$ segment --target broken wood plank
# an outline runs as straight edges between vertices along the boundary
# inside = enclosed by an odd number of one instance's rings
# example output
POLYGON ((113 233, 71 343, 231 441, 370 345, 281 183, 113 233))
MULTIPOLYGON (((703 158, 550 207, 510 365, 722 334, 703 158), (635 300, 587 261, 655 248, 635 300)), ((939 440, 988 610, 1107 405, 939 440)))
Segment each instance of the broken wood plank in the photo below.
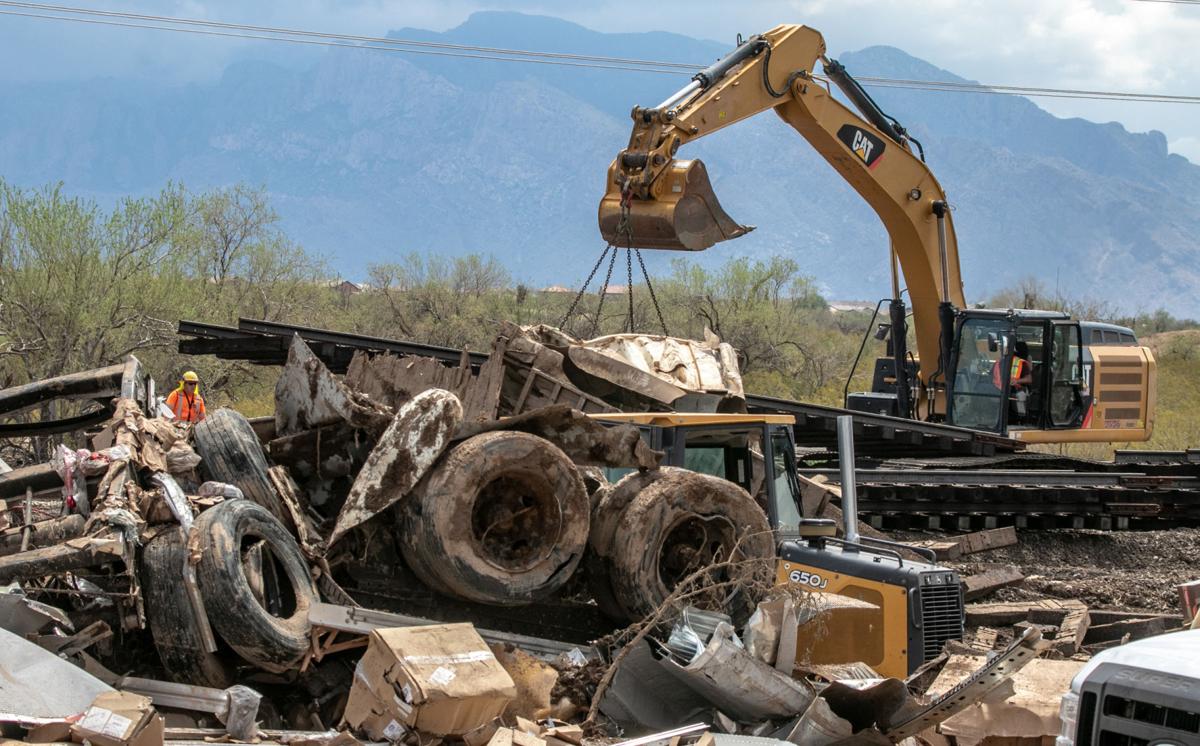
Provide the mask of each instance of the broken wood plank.
POLYGON ((966 602, 975 601, 985 597, 998 590, 1023 583, 1026 577, 1016 566, 999 566, 968 577, 963 580, 965 588, 964 595, 966 602))
POLYGON ((962 553, 961 545, 956 541, 946 541, 924 540, 923 541, 907 542, 903 542, 907 545, 915 548, 928 549, 934 551, 936 558, 940 561, 952 561, 961 557, 962 553))
POLYGON ((1166 614, 1144 611, 1125 611, 1099 610, 1091 609, 1090 613, 1093 624, 1098 625, 1110 624, 1115 622, 1136 619, 1162 618, 1168 627, 1177 627, 1183 624, 1184 618, 1177 614, 1166 614))
POLYGON ((17 579, 34 578, 108 563, 122 559, 125 542, 117 539, 79 538, 55 546, 32 550, 12 556, 0 558, 0 583, 7 583, 17 579))
POLYGON ((1017 544, 1016 532, 1014 527, 995 528, 938 540, 929 540, 902 542, 909 546, 933 550, 939 561, 953 561, 963 556, 1017 544))
POLYGON ((1025 619, 1036 623, 1058 625, 1060 621, 1068 612, 1081 609, 1086 611, 1086 606, 1079 600, 1064 600, 1042 599, 1044 600, 1011 603, 969 604, 965 607, 966 622, 967 626, 981 626, 1002 627, 1011 626, 1025 619))
POLYGON ((1039 624, 1051 624, 1059 627, 1059 631, 1050 647, 1068 658, 1079 651, 1090 625, 1090 616, 1087 606, 1078 600, 1051 602, 1044 601, 1040 604, 1057 603, 1060 608, 1056 609, 1049 605, 1036 607, 1030 610, 1029 621, 1039 624))
POLYGON ((937 678, 951 657, 947 652, 942 652, 937 656, 924 663, 905 679, 905 683, 911 691, 923 694, 937 678))
POLYGON ((998 630, 990 627, 979 627, 974 632, 971 643, 973 647, 986 651, 990 651, 994 649, 998 638, 998 630))
POLYGON ((960 536, 953 539, 959 544, 962 555, 968 555, 999 548, 1014 545, 1018 543, 1015 527, 1008 527, 980 531, 960 536))
POLYGON ((1086 645, 1101 643, 1122 639, 1127 634, 1132 641, 1164 633, 1174 625, 1169 625, 1164 617, 1149 617, 1151 618, 1124 620, 1107 624, 1091 626, 1087 631, 1084 641, 1086 645))
POLYGON ((967 626, 1007 627, 1028 619, 1032 607, 1030 603, 1015 603, 968 604, 965 609, 965 619, 967 626))

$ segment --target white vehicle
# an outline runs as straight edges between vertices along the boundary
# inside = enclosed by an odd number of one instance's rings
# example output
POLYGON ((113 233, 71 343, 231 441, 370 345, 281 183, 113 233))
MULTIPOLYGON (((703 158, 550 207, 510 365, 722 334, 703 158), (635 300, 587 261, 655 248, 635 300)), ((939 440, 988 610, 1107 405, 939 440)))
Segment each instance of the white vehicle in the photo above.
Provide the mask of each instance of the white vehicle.
POLYGON ((1091 659, 1074 678, 1069 691, 1063 698, 1060 712, 1062 729, 1055 746, 1193 746, 1200 743, 1200 629, 1148 638, 1101 652, 1091 659))

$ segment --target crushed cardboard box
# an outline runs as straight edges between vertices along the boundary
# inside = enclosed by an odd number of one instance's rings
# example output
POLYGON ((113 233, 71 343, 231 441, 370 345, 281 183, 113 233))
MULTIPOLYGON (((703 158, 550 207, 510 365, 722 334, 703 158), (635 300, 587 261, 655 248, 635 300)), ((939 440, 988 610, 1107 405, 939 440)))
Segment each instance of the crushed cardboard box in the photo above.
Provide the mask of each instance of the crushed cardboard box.
POLYGON ((96 746, 158 746, 164 743, 164 723, 162 717, 158 715, 148 697, 121 691, 111 691, 98 694, 92 704, 79 720, 72 725, 71 733, 74 740, 96 746))
POLYGON ((344 714, 344 721, 353 728, 360 728, 373 738, 395 740, 408 728, 435 735, 462 735, 487 723, 500 715, 517 693, 513 681, 471 624, 463 623, 372 630, 366 652, 358 664, 344 714))

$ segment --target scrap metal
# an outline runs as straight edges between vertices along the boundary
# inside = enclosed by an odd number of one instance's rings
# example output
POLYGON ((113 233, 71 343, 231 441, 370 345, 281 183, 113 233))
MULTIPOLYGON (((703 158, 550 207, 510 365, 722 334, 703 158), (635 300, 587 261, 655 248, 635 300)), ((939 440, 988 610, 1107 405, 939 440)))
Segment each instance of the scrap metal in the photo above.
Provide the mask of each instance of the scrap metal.
POLYGON ((462 421, 463 411, 459 399, 451 393, 436 388, 418 394, 399 409, 358 472, 327 541, 331 546, 347 531, 363 523, 401 500, 425 474, 447 448, 456 429, 462 421))

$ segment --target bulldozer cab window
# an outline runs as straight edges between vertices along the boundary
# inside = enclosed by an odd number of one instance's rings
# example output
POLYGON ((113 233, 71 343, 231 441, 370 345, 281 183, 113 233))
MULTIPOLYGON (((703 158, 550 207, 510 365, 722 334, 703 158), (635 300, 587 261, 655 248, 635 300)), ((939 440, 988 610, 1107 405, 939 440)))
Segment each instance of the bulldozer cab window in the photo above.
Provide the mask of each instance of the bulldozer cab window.
POLYGON ((772 515, 775 529, 782 539, 799 537, 799 522, 801 518, 800 491, 796 475, 794 447, 787 433, 782 431, 771 432, 773 494, 774 510, 772 515))
MULTIPOLYGON (((1004 425, 1004 392, 994 384, 994 372, 1003 358, 1003 345, 997 342, 1012 334, 1012 328, 1009 321, 1003 318, 976 317, 967 319, 960 324, 956 351, 950 419, 952 424, 961 427, 1000 432, 1004 425)), ((1002 384, 1007 384, 1007 378, 1002 378, 1002 384)))
POLYGON ((757 447, 760 437, 757 432, 720 430, 707 431, 703 428, 689 429, 684 432, 682 466, 687 469, 729 480, 741 486, 753 495, 755 486, 750 449, 752 444, 757 447))

